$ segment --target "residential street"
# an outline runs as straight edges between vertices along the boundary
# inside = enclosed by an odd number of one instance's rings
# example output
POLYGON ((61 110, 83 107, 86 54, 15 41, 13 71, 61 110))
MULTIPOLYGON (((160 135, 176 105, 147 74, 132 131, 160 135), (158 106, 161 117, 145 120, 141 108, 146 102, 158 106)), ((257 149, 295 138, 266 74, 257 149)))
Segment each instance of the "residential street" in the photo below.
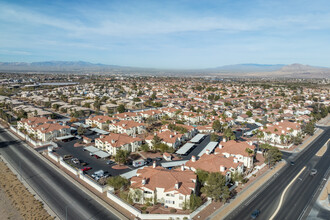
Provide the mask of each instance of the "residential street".
POLYGON ((66 214, 68 219, 121 219, 97 202, 85 192, 86 189, 81 189, 68 180, 50 166, 35 155, 22 144, 21 141, 15 139, 6 132, 9 132, 0 127, 0 152, 6 159, 23 177, 29 184, 58 216, 62 219, 66 219, 66 214))
POLYGON ((306 168, 292 185, 288 189, 278 213, 274 219, 299 219, 309 208, 312 203, 314 193, 318 190, 319 185, 323 179, 326 172, 330 164, 330 152, 329 148, 322 157, 315 156, 316 152, 327 142, 330 136, 330 130, 328 127, 327 130, 313 142, 309 148, 305 150, 295 158, 295 165, 291 165, 289 164, 278 173, 271 182, 263 187, 258 191, 257 191, 253 197, 248 199, 237 209, 232 212, 226 219, 250 219, 252 211, 259 208, 260 214, 259 219, 268 219, 272 216, 278 205, 282 193, 287 186, 306 165, 306 168), (314 177, 309 175, 312 168, 317 169, 317 173, 314 177))

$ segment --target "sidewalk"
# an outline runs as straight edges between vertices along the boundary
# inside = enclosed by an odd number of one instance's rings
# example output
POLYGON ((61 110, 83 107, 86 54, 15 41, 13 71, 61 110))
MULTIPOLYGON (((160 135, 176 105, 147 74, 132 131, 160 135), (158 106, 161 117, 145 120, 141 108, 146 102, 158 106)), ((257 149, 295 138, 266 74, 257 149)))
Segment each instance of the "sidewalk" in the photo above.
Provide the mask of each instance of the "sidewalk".
POLYGON ((325 184, 323 189, 317 200, 317 203, 325 209, 329 210, 330 212, 330 179, 329 177, 326 184, 325 184))

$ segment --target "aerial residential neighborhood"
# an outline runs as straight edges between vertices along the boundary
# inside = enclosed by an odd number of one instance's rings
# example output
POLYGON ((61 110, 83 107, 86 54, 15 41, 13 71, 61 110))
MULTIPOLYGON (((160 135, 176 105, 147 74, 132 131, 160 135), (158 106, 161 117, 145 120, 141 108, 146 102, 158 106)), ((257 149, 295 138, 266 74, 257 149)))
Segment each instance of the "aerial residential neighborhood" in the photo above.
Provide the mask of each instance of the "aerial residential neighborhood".
POLYGON ((105 201, 130 218, 148 219, 152 216, 157 219, 193 219, 219 212, 239 194, 245 192, 265 174, 282 165, 285 161, 293 163, 288 154, 295 152, 319 130, 314 124, 328 116, 330 102, 329 87, 288 87, 289 82, 266 87, 250 82, 231 80, 227 82, 187 78, 184 85, 179 85, 181 78, 111 77, 104 77, 95 83, 86 82, 78 76, 72 76, 77 80, 75 84, 56 86, 51 89, 38 85, 32 90, 22 82, 16 82, 17 89, 10 89, 11 81, 2 81, 1 110, 2 123, 8 123, 10 132, 26 143, 50 162, 74 177, 84 187, 91 188, 101 199, 104 194, 105 201), (112 110, 100 108, 107 105, 112 110))
POLYGON ((0 219, 31 220, 247 220, 251 219, 272 220, 330 220, 330 66, 329 61, 330 1, 279 0, 275 1, 247 0, 169 0, 165 1, 135 0, 120 1, 116 0, 68 0, 36 1, 0 0, 0 219))

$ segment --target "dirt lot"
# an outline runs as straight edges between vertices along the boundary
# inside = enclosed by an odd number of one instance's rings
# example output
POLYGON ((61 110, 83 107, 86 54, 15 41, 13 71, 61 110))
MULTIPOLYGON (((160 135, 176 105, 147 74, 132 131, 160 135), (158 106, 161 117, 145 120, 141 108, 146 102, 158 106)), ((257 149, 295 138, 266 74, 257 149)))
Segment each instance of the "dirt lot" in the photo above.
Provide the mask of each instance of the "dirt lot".
POLYGON ((4 162, 0 160, 0 213, 1 219, 53 219, 46 211, 43 207, 42 203, 34 198, 34 197, 17 178, 10 170, 5 164, 4 162))

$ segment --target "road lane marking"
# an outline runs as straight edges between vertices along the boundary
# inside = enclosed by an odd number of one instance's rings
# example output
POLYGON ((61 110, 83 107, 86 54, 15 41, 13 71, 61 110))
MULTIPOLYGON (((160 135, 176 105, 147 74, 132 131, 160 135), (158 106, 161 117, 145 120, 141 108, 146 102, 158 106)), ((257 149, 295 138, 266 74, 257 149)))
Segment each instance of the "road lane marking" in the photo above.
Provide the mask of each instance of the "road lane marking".
POLYGON ((285 194, 288 189, 299 176, 306 168, 306 166, 302 168, 302 169, 295 177, 287 186, 284 190, 281 196, 279 204, 277 208, 273 214, 270 218, 270 220, 273 220, 274 218, 277 214, 281 207, 283 200, 285 194))

